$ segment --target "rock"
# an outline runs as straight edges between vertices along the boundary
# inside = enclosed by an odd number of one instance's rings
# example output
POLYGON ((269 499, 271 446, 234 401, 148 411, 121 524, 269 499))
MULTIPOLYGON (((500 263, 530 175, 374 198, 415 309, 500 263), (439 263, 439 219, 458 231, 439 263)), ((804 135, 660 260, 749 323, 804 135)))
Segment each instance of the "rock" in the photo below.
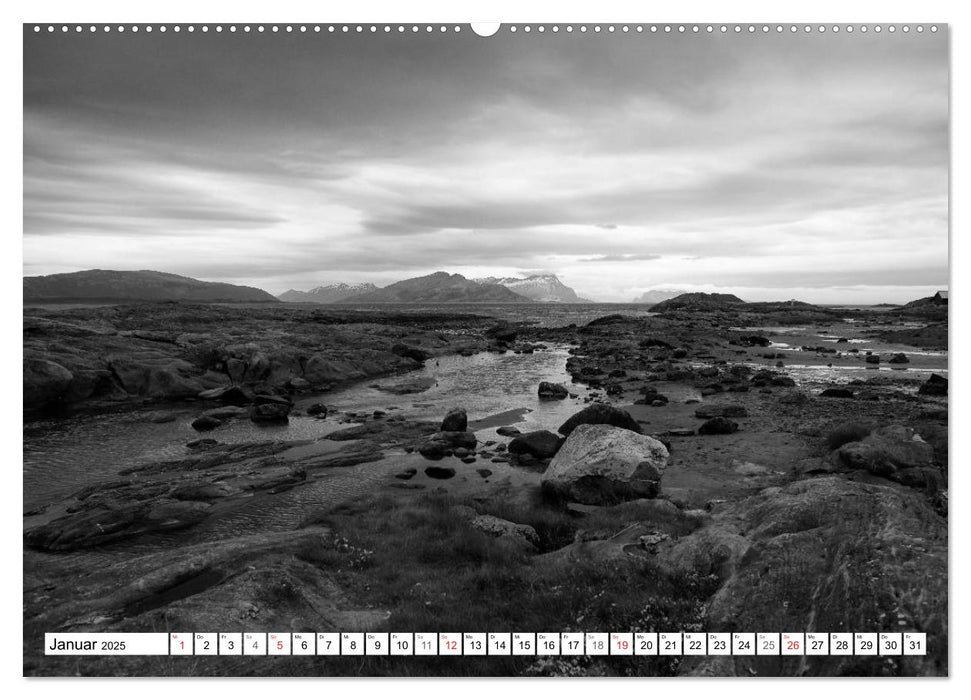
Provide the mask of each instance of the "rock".
POLYGON ((442 442, 453 449, 463 447, 474 451, 478 441, 473 432, 449 431, 441 431, 432 435, 429 440, 442 442))
POLYGON ((501 436, 513 436, 520 435, 521 431, 517 428, 510 426, 505 426, 497 429, 496 433, 501 436))
POLYGON ((927 381, 922 384, 918 390, 918 394, 930 396, 948 396, 948 387, 949 379, 937 374, 932 374, 927 381))
POLYGON ((711 435, 728 434, 736 432, 738 428, 738 424, 727 418, 719 416, 706 421, 697 431, 699 435, 711 435))
POLYGON ((542 476, 541 483, 544 489, 566 499, 593 505, 605 505, 638 498, 655 498, 659 492, 661 475, 667 463, 668 452, 664 445, 655 439, 626 429, 604 424, 581 424, 574 429, 542 476))
POLYGON ((528 525, 516 523, 490 515, 478 515, 471 523, 472 527, 496 538, 509 538, 518 544, 526 546, 532 549, 536 547, 540 541, 538 534, 534 528, 528 525))
POLYGON ((778 375, 773 377, 769 381, 770 385, 780 387, 796 387, 796 381, 790 377, 783 375, 778 375))
POLYGON ((719 417, 746 417, 748 414, 746 408, 740 405, 726 404, 722 405, 710 405, 699 407, 695 412, 695 417, 705 419, 719 417))
POLYGON ((688 350, 682 347, 679 347, 674 349, 672 353, 672 357, 679 359, 685 358, 688 354, 688 350))
POLYGON ((430 478, 444 480, 453 478, 457 472, 453 467, 433 466, 429 466, 424 470, 426 475, 430 478))
POLYGON ((171 499, 132 503, 113 508, 100 507, 62 517, 24 532, 24 542, 29 546, 52 551, 71 551, 148 533, 183 529, 194 525, 209 516, 211 505, 196 501, 181 501, 171 499))
POLYGON ((433 377, 422 376, 409 379, 393 384, 381 385, 374 385, 374 387, 382 391, 393 394, 400 395, 419 393, 426 391, 437 384, 437 380, 433 377))
POLYGON ((33 359, 23 358, 23 406, 31 408, 39 408, 52 403, 60 403, 65 399, 71 386, 74 376, 69 370, 57 363, 42 359, 33 359))
POLYGON ((194 398, 204 389, 195 377, 186 376, 196 371, 192 365, 182 360, 174 359, 166 359, 141 361, 125 357, 113 357, 108 360, 108 366, 124 390, 130 394, 159 399, 172 400, 194 398))
POLYGON ((307 415, 319 418, 326 418, 328 414, 328 410, 326 406, 320 403, 315 403, 307 408, 307 415))
POLYGON ((310 382, 300 377, 291 377, 288 382, 289 387, 295 392, 301 392, 308 391, 311 387, 310 382))
POLYGON ((164 412, 152 412, 145 417, 150 423, 161 424, 172 422, 178 419, 178 415, 176 413, 164 412))
POLYGON ((685 436, 692 436, 696 433, 694 429, 686 428, 675 428, 667 431, 666 434, 670 436, 684 437, 685 436))
POLYGON ((932 446, 926 442, 911 428, 900 425, 891 425, 876 429, 862 440, 845 444, 836 450, 836 456, 840 463, 851 469, 863 469, 876 475, 891 478, 900 470, 931 467, 934 461, 934 451, 932 446))
POLYGON ((198 431, 207 431, 212 430, 222 425, 222 420, 216 417, 207 415, 201 415, 191 422, 191 426, 198 431))
POLYGON ((865 362, 869 364, 879 364, 881 360, 879 355, 875 354, 869 354, 865 356, 865 362))
POLYGON ((827 388, 820 393, 820 397, 839 398, 843 398, 850 399, 854 398, 854 393, 852 390, 844 388, 827 388))
POLYGON ((414 477, 417 473, 417 468, 409 468, 395 474, 394 477, 400 480, 409 480, 414 477))
POLYGON ((239 386, 225 386, 200 392, 197 397, 202 400, 215 400, 227 405, 244 406, 250 404, 252 400, 250 394, 239 386))
POLYGON ((485 479, 490 477, 494 474, 490 469, 484 468, 480 468, 475 470, 481 478, 485 479))
POLYGON ((551 458, 556 454, 563 442, 563 438, 547 430, 540 430, 519 435, 511 440, 508 445, 508 452, 519 455, 528 454, 539 459, 551 458))
POLYGON ((443 441, 437 440, 432 440, 425 443, 419 447, 418 452, 427 459, 432 460, 438 460, 451 454, 451 450, 447 444, 443 441))
POLYGON ((452 408, 446 414, 439 429, 444 432, 465 432, 468 427, 468 421, 465 409, 459 408, 452 408))
POLYGON ((580 425, 608 425, 629 430, 637 433, 641 432, 640 425, 625 411, 603 403, 593 403, 572 416, 559 427, 558 432, 567 437, 580 425))
POLYGON ((432 356, 431 354, 421 349, 398 342, 392 345, 391 352, 402 357, 406 357, 416 361, 416 362, 423 363, 432 356))
POLYGON ((559 400, 567 398, 569 392, 563 385, 544 381, 539 384, 538 393, 539 399, 555 400, 559 400))
POLYGON ((288 407, 292 407, 292 402, 288 397, 269 394, 256 394, 253 398, 253 403, 257 405, 270 404, 274 404, 283 405, 288 407))
POLYGON ((511 343, 515 341, 518 335, 517 329, 508 324, 498 324, 486 330, 485 335, 498 341, 505 343, 511 343))
POLYGON ((290 410, 290 403, 269 402, 253 405, 250 410, 250 418, 252 422, 260 424, 281 423, 287 423, 290 410))
POLYGON ((890 364, 905 364, 909 363, 909 359, 906 354, 902 353, 894 353, 887 362, 890 364))

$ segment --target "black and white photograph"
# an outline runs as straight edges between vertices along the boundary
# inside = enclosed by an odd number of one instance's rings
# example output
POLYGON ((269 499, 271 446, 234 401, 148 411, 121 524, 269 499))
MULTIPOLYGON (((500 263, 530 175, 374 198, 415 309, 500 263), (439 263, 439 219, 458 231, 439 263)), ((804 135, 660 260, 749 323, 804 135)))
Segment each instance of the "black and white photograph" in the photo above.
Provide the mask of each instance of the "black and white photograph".
POLYGON ((947 22, 901 23, 158 23, 24 23, 23 33, 23 500, 23 675, 29 677, 949 677, 949 309, 950 48, 947 22))

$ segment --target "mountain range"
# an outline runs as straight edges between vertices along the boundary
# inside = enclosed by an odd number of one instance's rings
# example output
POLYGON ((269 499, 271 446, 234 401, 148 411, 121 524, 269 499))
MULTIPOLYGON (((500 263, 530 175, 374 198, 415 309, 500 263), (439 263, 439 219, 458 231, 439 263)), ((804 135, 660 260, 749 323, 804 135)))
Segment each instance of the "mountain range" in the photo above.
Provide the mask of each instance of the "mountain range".
POLYGON ((518 294, 534 301, 562 303, 593 303, 591 300, 579 297, 573 289, 563 284, 555 274, 540 274, 521 278, 507 277, 501 278, 491 277, 475 279, 475 282, 483 284, 498 284, 518 294))
POLYGON ((447 303, 464 302, 468 303, 483 302, 527 302, 531 300, 497 284, 481 283, 470 280, 461 275, 444 272, 437 272, 430 275, 404 280, 379 289, 345 298, 342 303, 420 303, 438 302, 447 303))
POLYGON ((279 295, 280 300, 286 302, 294 302, 327 304, 338 303, 350 297, 375 291, 379 288, 371 283, 350 284, 342 283, 337 283, 324 286, 318 286, 306 292, 291 289, 279 295))
POLYGON ((644 292, 633 300, 632 303, 649 304, 656 304, 679 296, 685 293, 683 290, 676 290, 662 289, 660 290, 649 290, 644 292))
POLYGON ((468 279, 461 275, 438 272, 431 275, 404 280, 383 288, 367 283, 352 285, 340 283, 317 287, 306 292, 291 289, 279 296, 280 300, 287 302, 305 302, 325 304, 340 303, 471 302, 515 302, 534 301, 554 303, 594 303, 578 296, 574 290, 563 284, 555 274, 532 275, 524 278, 506 277, 501 278, 495 277, 468 279))
POLYGON ((134 271, 96 270, 28 277, 23 278, 23 302, 149 302, 168 301, 207 302, 276 302, 277 298, 259 288, 214 282, 207 282, 173 274, 147 270, 134 271))

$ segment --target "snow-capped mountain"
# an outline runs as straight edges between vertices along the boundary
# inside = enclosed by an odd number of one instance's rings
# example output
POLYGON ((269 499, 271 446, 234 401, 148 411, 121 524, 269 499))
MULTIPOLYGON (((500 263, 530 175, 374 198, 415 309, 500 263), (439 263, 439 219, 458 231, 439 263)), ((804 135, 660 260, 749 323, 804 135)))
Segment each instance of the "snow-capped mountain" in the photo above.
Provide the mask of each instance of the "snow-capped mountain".
POLYGON ((291 289, 279 295, 279 299, 285 302, 297 302, 327 304, 339 302, 346 298, 374 291, 378 289, 374 284, 368 283, 355 284, 338 283, 329 285, 316 287, 306 292, 291 289))
POLYGON ((491 277, 477 279, 473 281, 483 284, 498 284, 520 295, 536 301, 545 302, 574 303, 589 303, 590 300, 579 297, 573 289, 563 284, 555 274, 541 274, 521 278, 509 277, 501 278, 491 277))

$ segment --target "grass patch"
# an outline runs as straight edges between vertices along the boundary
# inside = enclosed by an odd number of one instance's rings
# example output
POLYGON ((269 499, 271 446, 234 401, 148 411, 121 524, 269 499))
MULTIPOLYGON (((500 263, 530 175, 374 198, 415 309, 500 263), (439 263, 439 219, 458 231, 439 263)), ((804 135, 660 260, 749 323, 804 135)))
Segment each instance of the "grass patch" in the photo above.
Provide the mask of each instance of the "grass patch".
MULTIPOLYGON (((675 581, 661 574, 650 559, 634 557, 609 561, 569 563, 539 556, 504 538, 494 538, 471 527, 466 504, 443 494, 380 494, 308 519, 308 523, 328 525, 334 532, 334 540, 299 553, 302 559, 328 569, 355 604, 392 611, 387 631, 495 632, 500 631, 643 631, 701 629, 703 603, 712 593, 715 582, 707 577, 682 577, 675 581)), ((316 668, 300 668, 301 672, 341 675, 664 675, 677 672, 677 658, 582 657, 554 662, 537 657, 439 657, 383 658, 367 657, 357 660, 316 658, 316 668)), ((578 519, 538 499, 498 499, 476 504, 478 511, 535 527, 545 548, 571 542, 579 524, 622 530, 627 520, 650 514, 660 529, 694 529, 692 523, 671 513, 663 523, 656 508, 633 502, 578 519)))

